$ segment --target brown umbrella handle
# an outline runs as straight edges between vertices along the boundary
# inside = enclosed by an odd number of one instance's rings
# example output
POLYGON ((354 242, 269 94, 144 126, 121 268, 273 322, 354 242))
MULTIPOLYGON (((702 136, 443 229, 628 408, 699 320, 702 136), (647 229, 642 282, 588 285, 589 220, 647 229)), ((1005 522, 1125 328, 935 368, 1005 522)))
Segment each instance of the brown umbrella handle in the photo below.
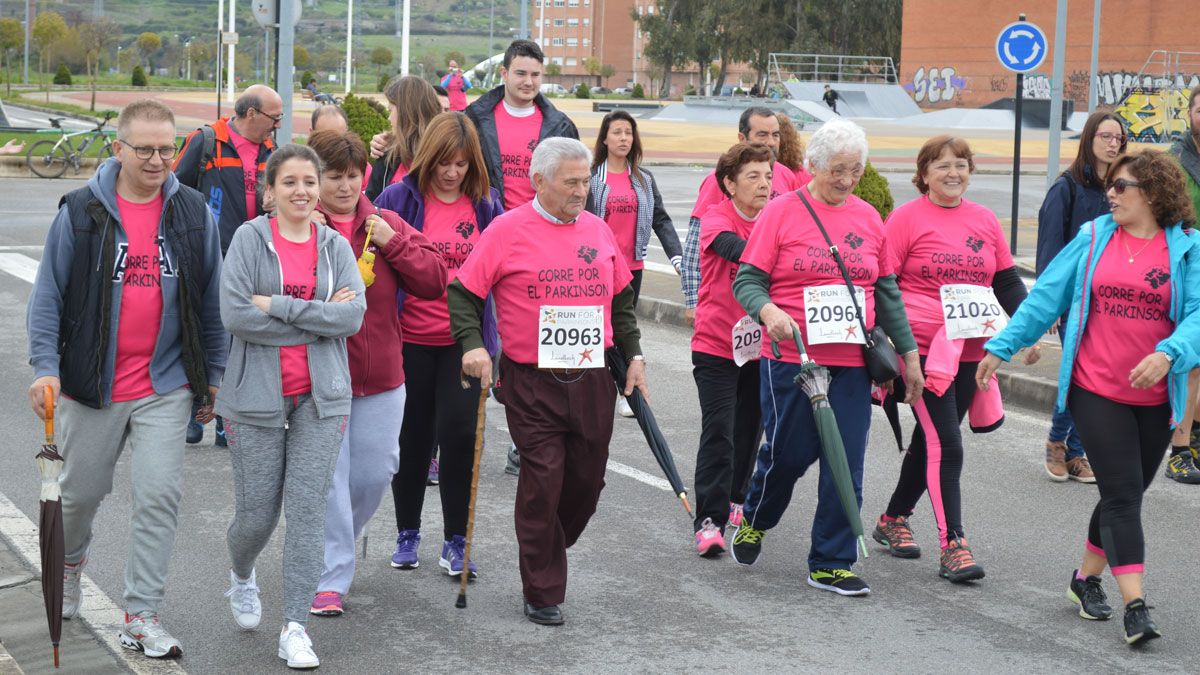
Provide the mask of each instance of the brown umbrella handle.
POLYGON ((43 390, 44 403, 45 441, 48 444, 54 444, 54 399, 52 387, 46 385, 43 390))
POLYGON ((470 573, 470 565, 474 530, 477 495, 482 449, 485 427, 485 411, 486 403, 489 393, 489 388, 481 387, 477 413, 473 465, 468 514, 468 519, 464 552, 463 569, 461 575, 459 595, 455 606, 461 609, 466 607, 466 594, 470 573))

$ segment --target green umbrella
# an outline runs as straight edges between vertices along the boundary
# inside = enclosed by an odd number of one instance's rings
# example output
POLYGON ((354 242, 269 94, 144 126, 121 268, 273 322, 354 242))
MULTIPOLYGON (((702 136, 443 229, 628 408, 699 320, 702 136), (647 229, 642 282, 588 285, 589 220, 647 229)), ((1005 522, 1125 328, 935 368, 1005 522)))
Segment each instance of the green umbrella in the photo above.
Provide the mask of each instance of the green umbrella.
MULTIPOLYGON (((800 373, 793 379, 809 398, 813 408, 814 419, 821 441, 822 451, 832 475, 836 491, 851 529, 856 536, 859 548, 864 558, 868 557, 858 500, 837 421, 828 399, 828 392, 831 378, 828 369, 818 364, 807 355, 797 328, 793 327, 793 335, 801 362, 800 373)), ((777 343, 772 344, 776 359, 781 356, 777 343)))

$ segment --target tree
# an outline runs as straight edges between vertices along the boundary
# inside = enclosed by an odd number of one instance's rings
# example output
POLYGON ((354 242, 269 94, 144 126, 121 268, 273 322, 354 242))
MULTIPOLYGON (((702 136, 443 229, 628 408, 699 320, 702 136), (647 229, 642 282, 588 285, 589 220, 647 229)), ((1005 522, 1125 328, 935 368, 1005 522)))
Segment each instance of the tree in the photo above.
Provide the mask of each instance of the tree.
POLYGON ((611 64, 603 64, 600 71, 600 75, 603 80, 606 87, 609 85, 609 80, 616 72, 616 68, 611 64))
POLYGON ((446 52, 444 57, 446 65, 451 61, 457 62, 460 68, 464 68, 467 63, 467 58, 460 50, 451 50, 446 52))
POLYGON ((151 32, 142 32, 136 40, 136 46, 143 59, 143 65, 147 68, 151 67, 150 60, 151 56, 162 48, 162 39, 158 34, 151 32))
MULTIPOLYGON (((44 87, 44 74, 50 59, 53 44, 67 34, 67 27, 61 15, 52 11, 37 14, 32 31, 32 39, 38 48, 39 58, 39 84, 44 87)), ((45 89, 46 102, 49 102, 49 90, 45 89)))
POLYGON ((293 65, 298 68, 303 68, 307 67, 311 60, 310 54, 307 48, 300 46, 295 46, 293 52, 293 65))
POLYGON ((90 110, 95 112, 96 86, 96 78, 98 73, 100 56, 116 44, 120 34, 120 29, 114 20, 109 17, 104 17, 91 22, 81 24, 78 28, 79 43, 85 52, 87 69, 91 93, 90 110))
POLYGON ((562 66, 557 63, 553 62, 546 64, 545 73, 548 76, 556 77, 562 75, 562 66))
POLYGON ((381 75, 383 68, 390 65, 394 59, 394 55, 391 50, 383 46, 380 46, 373 49, 370 54, 370 62, 377 66, 377 75, 381 75))
POLYGON ((598 57, 592 56, 588 56, 583 59, 581 64, 588 75, 597 78, 596 83, 599 84, 599 76, 602 69, 602 64, 598 57))
POLYGON ((53 84, 58 85, 72 85, 72 75, 70 70, 66 63, 60 63, 53 79, 53 84))
POLYGON ((11 61, 16 52, 24 47, 24 34, 21 22, 12 18, 2 18, 0 22, 0 51, 3 51, 5 58, 7 93, 11 96, 11 84, 12 80, 11 67, 11 61))
POLYGON ((137 87, 146 87, 148 84, 147 78, 144 70, 141 65, 137 65, 133 69, 131 77, 131 85, 137 87))
POLYGON ((671 76, 674 68, 687 62, 690 56, 691 46, 695 39, 695 29, 693 25, 698 3, 685 2, 681 0, 657 0, 657 12, 639 14, 635 8, 630 8, 630 15, 649 39, 643 49, 643 56, 663 72, 660 97, 664 98, 669 97, 671 88, 671 76))

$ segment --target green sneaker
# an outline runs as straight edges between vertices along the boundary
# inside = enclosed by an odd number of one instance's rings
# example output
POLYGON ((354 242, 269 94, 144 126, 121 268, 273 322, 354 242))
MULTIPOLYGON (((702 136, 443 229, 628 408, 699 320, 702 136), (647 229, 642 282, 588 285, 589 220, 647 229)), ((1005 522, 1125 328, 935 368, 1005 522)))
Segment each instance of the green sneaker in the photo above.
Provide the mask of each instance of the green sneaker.
POLYGON ((870 589, 866 582, 849 569, 815 569, 810 572, 807 583, 814 588, 831 591, 844 596, 862 596, 870 593, 870 589))
POLYGON ((744 523, 735 531, 731 549, 732 556, 737 563, 747 566, 753 565, 760 556, 765 531, 756 529, 744 523))

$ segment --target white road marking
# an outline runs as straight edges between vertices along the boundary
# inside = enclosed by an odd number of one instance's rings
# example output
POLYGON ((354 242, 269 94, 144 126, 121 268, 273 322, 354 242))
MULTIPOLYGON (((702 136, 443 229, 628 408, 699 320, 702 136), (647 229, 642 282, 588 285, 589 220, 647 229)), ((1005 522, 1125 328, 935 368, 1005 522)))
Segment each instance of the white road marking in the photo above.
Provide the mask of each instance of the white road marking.
MULTIPOLYGON (((607 465, 608 470, 628 477, 648 485, 666 491, 673 492, 669 482, 663 478, 655 476, 635 468, 609 459, 607 465)), ((508 427, 504 425, 496 425, 498 430, 508 433, 508 427)))
POLYGON ((0 271, 6 272, 27 282, 33 285, 36 275, 38 262, 31 258, 20 253, 0 252, 0 271))
MULTIPOLYGON (((80 611, 75 621, 81 620, 88 625, 96 636, 131 671, 139 674, 187 673, 176 661, 151 659, 123 648, 120 644, 118 635, 123 629, 123 610, 118 606, 85 574, 82 578, 82 601, 80 611)), ((4 495, 0 492, 0 534, 10 542, 14 551, 29 565, 35 569, 40 569, 40 550, 37 524, 30 519, 4 495)))
MULTIPOLYGON (((0 245, 0 251, 36 252, 41 252, 45 247, 41 245, 0 245)), ((11 211, 6 213, 12 213, 11 211)))
POLYGON ((645 269, 656 272, 667 274, 672 276, 676 276, 675 268, 671 265, 649 261, 645 261, 644 264, 645 269))

